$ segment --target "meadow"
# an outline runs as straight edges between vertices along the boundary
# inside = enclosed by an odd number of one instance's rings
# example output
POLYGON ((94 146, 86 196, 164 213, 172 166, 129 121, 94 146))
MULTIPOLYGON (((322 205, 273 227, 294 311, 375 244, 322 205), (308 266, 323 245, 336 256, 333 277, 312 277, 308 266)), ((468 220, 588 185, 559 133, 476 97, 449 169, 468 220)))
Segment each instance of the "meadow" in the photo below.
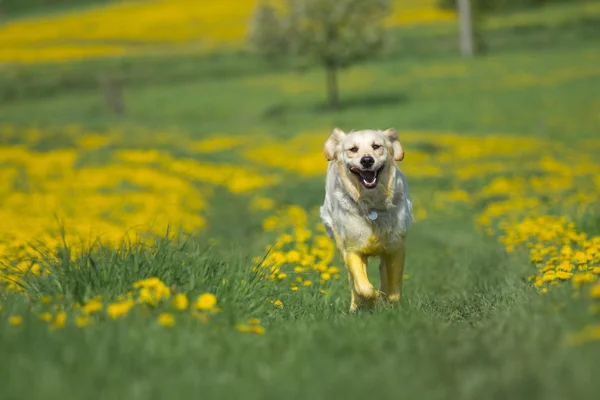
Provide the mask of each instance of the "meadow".
MULTIPOLYGON (((482 398, 593 399, 600 390, 597 375, 600 352, 600 160, 599 43, 585 20, 569 35, 536 48, 539 17, 528 11, 510 18, 534 33, 520 41, 490 20, 489 37, 497 50, 469 61, 444 48, 448 20, 401 28, 397 35, 406 46, 341 73, 342 109, 334 113, 323 109, 322 71, 310 70, 300 73, 267 66, 245 54, 154 54, 77 60, 62 56, 36 59, 25 44, 15 42, 14 49, 28 56, 1 66, 12 78, 0 78, 0 383, 0 398, 153 398, 202 396, 208 398, 362 398, 477 399, 482 398), (407 156, 399 165, 407 177, 417 218, 409 234, 403 300, 398 307, 379 306, 372 312, 349 314, 346 271, 319 222, 318 207, 323 201, 326 163, 321 146, 333 126, 349 129, 396 127, 407 156), (110 114, 93 78, 104 71, 117 72, 123 81, 125 115, 110 114)), ((562 6, 542 11, 559 33, 567 29, 562 6)), ((14 24, 72 18, 71 12, 18 18, 14 24)), ((571 8, 572 14, 595 18, 586 4, 571 8)), ((96 15, 127 4, 82 10, 83 15, 96 15)), ((375 264, 368 270, 377 284, 375 264)), ((117 39, 129 40, 125 31, 117 39)))

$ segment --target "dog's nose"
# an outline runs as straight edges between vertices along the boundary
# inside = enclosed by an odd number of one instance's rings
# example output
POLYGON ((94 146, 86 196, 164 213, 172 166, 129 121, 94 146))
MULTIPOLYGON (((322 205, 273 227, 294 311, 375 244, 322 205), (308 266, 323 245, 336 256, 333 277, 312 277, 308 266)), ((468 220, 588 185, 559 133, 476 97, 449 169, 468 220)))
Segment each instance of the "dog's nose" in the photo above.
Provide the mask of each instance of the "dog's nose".
POLYGON ((366 156, 361 158, 360 163, 364 168, 369 168, 373 165, 375 161, 373 157, 369 156, 366 156))

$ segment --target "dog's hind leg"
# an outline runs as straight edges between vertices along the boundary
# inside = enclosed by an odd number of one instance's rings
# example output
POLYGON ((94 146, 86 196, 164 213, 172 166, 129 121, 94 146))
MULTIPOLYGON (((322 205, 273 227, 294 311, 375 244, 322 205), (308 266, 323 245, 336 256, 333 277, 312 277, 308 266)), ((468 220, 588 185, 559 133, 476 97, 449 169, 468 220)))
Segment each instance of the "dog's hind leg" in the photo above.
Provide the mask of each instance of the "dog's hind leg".
POLYGON ((349 280, 351 285, 352 295, 354 300, 351 305, 351 311, 355 311, 360 306, 364 306, 367 308, 371 308, 379 297, 379 293, 370 282, 367 275, 367 257, 363 255, 353 252, 348 252, 344 254, 344 260, 350 276, 349 280))
POLYGON ((402 283, 405 260, 405 247, 404 242, 397 250, 391 253, 383 254, 381 258, 380 271, 382 284, 381 289, 387 299, 391 303, 395 303, 400 301, 402 290, 402 283))

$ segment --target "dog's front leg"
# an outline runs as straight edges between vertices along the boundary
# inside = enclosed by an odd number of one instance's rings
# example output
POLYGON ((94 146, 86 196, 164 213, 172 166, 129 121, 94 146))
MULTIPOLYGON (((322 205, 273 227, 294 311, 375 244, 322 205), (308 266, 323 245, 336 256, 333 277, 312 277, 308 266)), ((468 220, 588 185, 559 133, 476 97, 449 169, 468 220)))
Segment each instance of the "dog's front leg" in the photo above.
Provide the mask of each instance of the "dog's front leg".
POLYGON ((370 282, 367 275, 367 257, 358 253, 352 252, 347 252, 344 256, 344 260, 349 273, 349 280, 352 292, 352 303, 349 311, 355 311, 362 306, 370 309, 379 296, 379 293, 370 282))
POLYGON ((381 280, 382 284, 381 289, 387 299, 391 303, 395 303, 400 301, 402 290, 402 281, 405 262, 405 246, 403 242, 395 251, 388 253, 382 255, 380 267, 381 280))

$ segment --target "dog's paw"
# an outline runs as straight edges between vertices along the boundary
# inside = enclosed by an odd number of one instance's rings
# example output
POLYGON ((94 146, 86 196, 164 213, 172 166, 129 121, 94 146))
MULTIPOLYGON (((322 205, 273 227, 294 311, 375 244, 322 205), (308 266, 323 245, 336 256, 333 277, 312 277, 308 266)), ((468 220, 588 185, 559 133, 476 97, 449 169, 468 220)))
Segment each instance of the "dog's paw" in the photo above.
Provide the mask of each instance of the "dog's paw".
POLYGON ((392 293, 386 296, 388 302, 392 304, 399 303, 401 298, 401 294, 399 293, 392 293))
POLYGON ((357 295, 361 301, 374 301, 380 298, 380 293, 372 284, 365 284, 361 285, 356 283, 355 287, 355 291, 357 295))

